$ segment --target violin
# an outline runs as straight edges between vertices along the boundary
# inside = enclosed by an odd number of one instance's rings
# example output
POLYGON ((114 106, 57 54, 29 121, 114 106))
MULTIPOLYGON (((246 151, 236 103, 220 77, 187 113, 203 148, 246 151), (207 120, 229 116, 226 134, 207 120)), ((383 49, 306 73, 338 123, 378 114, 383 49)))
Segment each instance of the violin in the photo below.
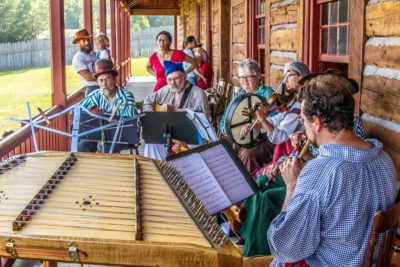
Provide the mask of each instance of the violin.
MULTIPOLYGON (((287 90, 283 82, 288 74, 285 74, 278 86, 274 89, 274 93, 265 101, 259 101, 255 103, 251 109, 245 110, 242 111, 242 115, 252 117, 258 110, 263 111, 264 115, 262 116, 268 116, 273 113, 277 111, 284 112, 290 108, 296 100, 296 93, 297 93, 295 89, 287 90), (278 88, 282 88, 282 94, 277 93, 278 88)), ((256 125, 259 121, 258 117, 250 127, 246 135, 242 136, 240 140, 244 140, 251 131, 256 125)))

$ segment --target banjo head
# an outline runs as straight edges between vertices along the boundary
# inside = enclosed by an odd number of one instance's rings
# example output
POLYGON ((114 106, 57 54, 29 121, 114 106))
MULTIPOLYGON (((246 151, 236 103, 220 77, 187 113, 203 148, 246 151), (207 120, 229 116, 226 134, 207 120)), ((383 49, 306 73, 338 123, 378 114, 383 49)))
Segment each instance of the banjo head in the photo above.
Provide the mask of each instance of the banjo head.
POLYGON ((243 139, 240 138, 240 133, 243 126, 249 123, 251 124, 257 119, 242 115, 242 110, 245 108, 251 108, 255 102, 265 101, 265 99, 255 94, 247 94, 238 97, 233 100, 233 104, 230 109, 226 111, 227 113, 225 127, 225 133, 237 144, 244 147, 253 147, 257 145, 262 142, 260 129, 253 128, 249 134, 243 139))

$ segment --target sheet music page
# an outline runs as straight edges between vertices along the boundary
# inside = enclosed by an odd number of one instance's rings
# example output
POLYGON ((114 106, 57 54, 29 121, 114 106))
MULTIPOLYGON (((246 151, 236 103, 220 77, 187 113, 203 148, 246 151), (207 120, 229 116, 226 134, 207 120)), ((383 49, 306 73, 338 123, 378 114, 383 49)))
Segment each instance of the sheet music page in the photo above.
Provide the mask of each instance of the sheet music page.
POLYGON ((228 152, 224 146, 221 144, 204 151, 200 153, 203 159, 224 191, 226 193, 232 204, 236 203, 245 199, 254 194, 254 191, 247 181, 243 174, 239 168, 231 157, 228 152))
POLYGON ((172 162, 183 177, 190 187, 206 208, 210 214, 214 214, 231 206, 231 202, 227 196, 221 188, 216 179, 202 158, 199 153, 194 153, 187 156, 173 160, 172 162))

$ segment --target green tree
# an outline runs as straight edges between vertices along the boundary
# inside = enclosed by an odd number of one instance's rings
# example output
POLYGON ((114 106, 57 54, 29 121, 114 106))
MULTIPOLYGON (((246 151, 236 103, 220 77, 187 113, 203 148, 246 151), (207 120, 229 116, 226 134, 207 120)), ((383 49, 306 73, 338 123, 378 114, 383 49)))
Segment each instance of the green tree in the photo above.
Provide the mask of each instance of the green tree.
POLYGON ((26 1, 22 0, 2 0, 0 3, 0 42, 15 42, 35 39, 39 33, 48 28, 48 15, 46 11, 48 10, 47 1, 45 0, 26 1))
POLYGON ((151 27, 150 26, 148 19, 146 16, 132 16, 131 21, 131 30, 136 31, 147 28, 151 27))
POLYGON ((173 25, 174 24, 174 20, 173 16, 147 16, 148 22, 149 20, 150 27, 156 27, 173 25))
POLYGON ((81 4, 79 3, 83 1, 77 0, 65 0, 64 5, 65 28, 68 29, 78 29, 80 28, 80 24, 81 18, 83 12, 83 8, 81 4))

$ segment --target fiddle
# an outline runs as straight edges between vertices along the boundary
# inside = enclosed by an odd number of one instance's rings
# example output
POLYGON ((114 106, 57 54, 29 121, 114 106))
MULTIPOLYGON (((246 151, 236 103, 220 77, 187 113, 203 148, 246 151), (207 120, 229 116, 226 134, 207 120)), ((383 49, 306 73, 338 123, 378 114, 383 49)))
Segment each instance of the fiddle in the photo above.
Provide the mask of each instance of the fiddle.
MULTIPOLYGON (((296 90, 284 90, 284 93, 281 95, 274 93, 265 101, 261 101, 254 103, 253 107, 247 110, 243 110, 242 115, 252 117, 256 112, 260 112, 266 117, 273 113, 277 111, 283 112, 289 109, 296 100, 296 90)), ((246 137, 260 121, 258 117, 252 124, 245 134, 241 138, 243 141, 246 137)))

